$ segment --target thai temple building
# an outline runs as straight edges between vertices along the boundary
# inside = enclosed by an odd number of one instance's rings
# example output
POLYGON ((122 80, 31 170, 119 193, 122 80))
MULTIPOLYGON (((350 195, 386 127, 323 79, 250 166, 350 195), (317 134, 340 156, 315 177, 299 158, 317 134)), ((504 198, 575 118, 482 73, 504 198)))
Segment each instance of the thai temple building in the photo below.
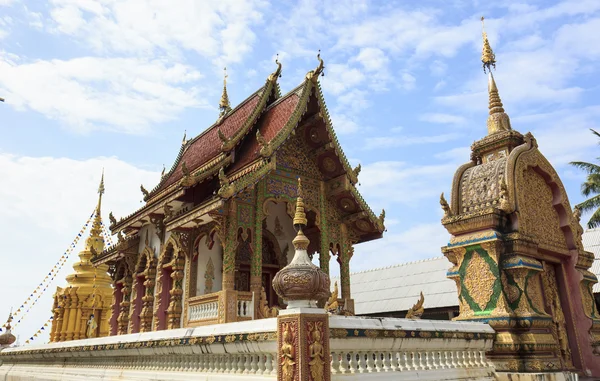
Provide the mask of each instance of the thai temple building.
POLYGON ((489 80, 488 134, 472 146, 471 160, 456 171, 450 201, 440 198, 445 215, 441 222, 450 234, 449 244, 442 249, 449 284, 457 287, 458 309, 450 321, 422 319, 428 304, 425 288, 403 318, 357 317, 349 271, 355 245, 382 237, 385 230, 385 211, 375 215, 356 188, 360 169, 350 167, 335 134, 318 80, 325 68, 319 55, 317 68, 308 72, 299 86, 282 96, 278 82, 283 67, 279 62, 262 87, 232 109, 225 82, 217 121, 194 139, 184 140, 172 167, 150 191, 141 185, 145 205, 119 220, 109 213, 110 229, 119 241, 105 249, 100 227, 103 181, 89 239, 64 287, 56 290, 50 343, 11 347, 14 337, 10 330, 0 337, 0 378, 7 380, 234 380, 239 379, 297 381, 364 380, 575 380, 600 376, 600 317, 593 301, 592 287, 598 280, 589 270, 594 255, 583 249, 579 211, 572 211, 564 188, 555 170, 539 151, 534 136, 513 131, 491 72, 496 59, 484 32, 483 64, 489 80), (330 266, 339 266, 340 279, 332 284, 329 277, 330 266))

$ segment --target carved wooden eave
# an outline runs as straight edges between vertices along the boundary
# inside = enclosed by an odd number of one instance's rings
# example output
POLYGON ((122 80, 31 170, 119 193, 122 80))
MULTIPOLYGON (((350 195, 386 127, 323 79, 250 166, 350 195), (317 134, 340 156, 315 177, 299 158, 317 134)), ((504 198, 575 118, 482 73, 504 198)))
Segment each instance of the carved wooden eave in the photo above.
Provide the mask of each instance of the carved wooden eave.
POLYGON ((166 231, 171 231, 183 228, 194 228, 212 221, 212 217, 209 216, 209 212, 220 209, 224 207, 224 201, 220 198, 214 197, 179 215, 177 215, 165 222, 166 231))
POLYGON ((253 186, 272 171, 276 169, 276 157, 272 157, 268 160, 257 160, 240 169, 229 175, 230 184, 228 185, 232 188, 230 193, 232 198, 234 197, 239 193, 249 187, 253 186))
POLYGON ((115 234, 125 229, 139 229, 146 223, 150 221, 150 216, 154 214, 165 214, 164 209, 165 204, 172 206, 173 204, 177 206, 181 205, 181 202, 176 200, 185 194, 185 189, 176 189, 170 194, 166 195, 161 199, 157 199, 152 202, 147 204, 128 216, 121 219, 115 224, 111 225, 109 228, 113 234, 115 234))
POLYGON ((91 261, 94 265, 109 264, 113 264, 123 259, 132 258, 137 257, 140 239, 139 235, 133 235, 135 236, 130 236, 118 242, 113 246, 101 252, 98 256, 94 257, 91 261))

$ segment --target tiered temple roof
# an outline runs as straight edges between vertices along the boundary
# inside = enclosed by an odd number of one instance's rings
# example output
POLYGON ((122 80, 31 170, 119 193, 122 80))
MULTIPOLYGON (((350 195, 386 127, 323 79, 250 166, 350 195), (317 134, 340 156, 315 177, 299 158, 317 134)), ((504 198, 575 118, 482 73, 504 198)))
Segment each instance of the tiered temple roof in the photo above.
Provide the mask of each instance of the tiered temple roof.
POLYGON ((276 80, 281 76, 281 64, 277 62, 277 70, 269 75, 264 85, 234 108, 221 115, 216 123, 194 138, 184 142, 170 171, 164 174, 156 187, 147 193, 144 189, 146 205, 128 216, 112 223, 110 227, 113 233, 124 231, 129 236, 157 215, 165 215, 164 223, 168 226, 183 215, 189 215, 190 210, 180 210, 173 215, 169 214, 172 209, 176 209, 185 203, 194 203, 193 209, 204 212, 222 207, 223 201, 251 186, 271 171, 276 170, 276 152, 295 132, 298 127, 309 123, 315 127, 305 129, 305 140, 312 150, 307 153, 319 168, 325 183, 336 188, 331 189, 330 194, 353 229, 361 242, 381 237, 384 228, 382 215, 378 218, 371 210, 355 187, 360 168, 352 169, 339 144, 330 120, 318 79, 324 68, 323 62, 319 57, 319 66, 308 73, 300 85, 282 97, 276 80))

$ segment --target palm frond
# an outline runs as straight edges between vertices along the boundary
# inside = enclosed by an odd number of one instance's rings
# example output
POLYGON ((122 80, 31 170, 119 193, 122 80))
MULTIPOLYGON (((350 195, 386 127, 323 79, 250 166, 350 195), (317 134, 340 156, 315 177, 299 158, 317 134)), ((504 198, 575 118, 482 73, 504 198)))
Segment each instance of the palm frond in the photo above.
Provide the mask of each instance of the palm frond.
POLYGON ((570 165, 572 165, 587 172, 588 173, 600 173, 600 166, 592 163, 582 162, 577 161, 573 162, 570 162, 570 165))
MULTIPOLYGON (((600 133, 599 133, 593 129, 590 129, 591 132, 595 135, 600 138, 600 133)), ((600 142, 599 143, 600 145, 600 142)))
POLYGON ((581 184, 581 191, 583 195, 587 197, 591 194, 596 194, 600 193, 600 174, 589 174, 585 182, 581 184))
POLYGON ((600 195, 596 195, 576 205, 582 212, 584 212, 599 208, 600 208, 600 195))
POLYGON ((598 208, 592 215, 590 218, 590 219, 587 224, 587 227, 591 229, 595 228, 600 227, 600 208, 598 208))

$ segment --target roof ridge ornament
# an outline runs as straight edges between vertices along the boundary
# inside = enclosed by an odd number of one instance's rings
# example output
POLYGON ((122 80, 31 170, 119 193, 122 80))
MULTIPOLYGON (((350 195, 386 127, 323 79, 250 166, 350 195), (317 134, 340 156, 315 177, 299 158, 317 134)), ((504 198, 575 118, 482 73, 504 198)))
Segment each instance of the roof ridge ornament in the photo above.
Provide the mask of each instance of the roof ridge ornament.
POLYGON ((227 77, 228 79, 227 70, 225 66, 224 68, 223 90, 222 95, 219 104, 220 113, 220 117, 222 117, 230 111, 231 111, 230 101, 229 100, 227 90, 227 77))
POLYGON ((488 40, 487 34, 484 28, 484 17, 481 17, 483 32, 482 31, 483 45, 482 54, 481 61, 482 59, 484 73, 488 73, 489 115, 487 121, 488 136, 499 132, 512 130, 509 117, 505 112, 491 69, 496 67, 496 62, 495 55, 488 40))
POLYGON ((315 84, 318 80, 319 75, 324 76, 324 71, 323 73, 324 68, 325 68, 323 59, 321 58, 320 51, 321 53, 320 48, 318 52, 317 58, 319 61, 319 63, 316 69, 311 71, 307 74, 306 78, 310 80, 315 84))
POLYGON ((277 80, 277 78, 280 78, 281 76, 282 69, 282 65, 280 61, 279 60, 279 54, 277 53, 275 62, 277 65, 278 66, 275 72, 271 73, 268 78, 269 81, 273 82, 277 80))

